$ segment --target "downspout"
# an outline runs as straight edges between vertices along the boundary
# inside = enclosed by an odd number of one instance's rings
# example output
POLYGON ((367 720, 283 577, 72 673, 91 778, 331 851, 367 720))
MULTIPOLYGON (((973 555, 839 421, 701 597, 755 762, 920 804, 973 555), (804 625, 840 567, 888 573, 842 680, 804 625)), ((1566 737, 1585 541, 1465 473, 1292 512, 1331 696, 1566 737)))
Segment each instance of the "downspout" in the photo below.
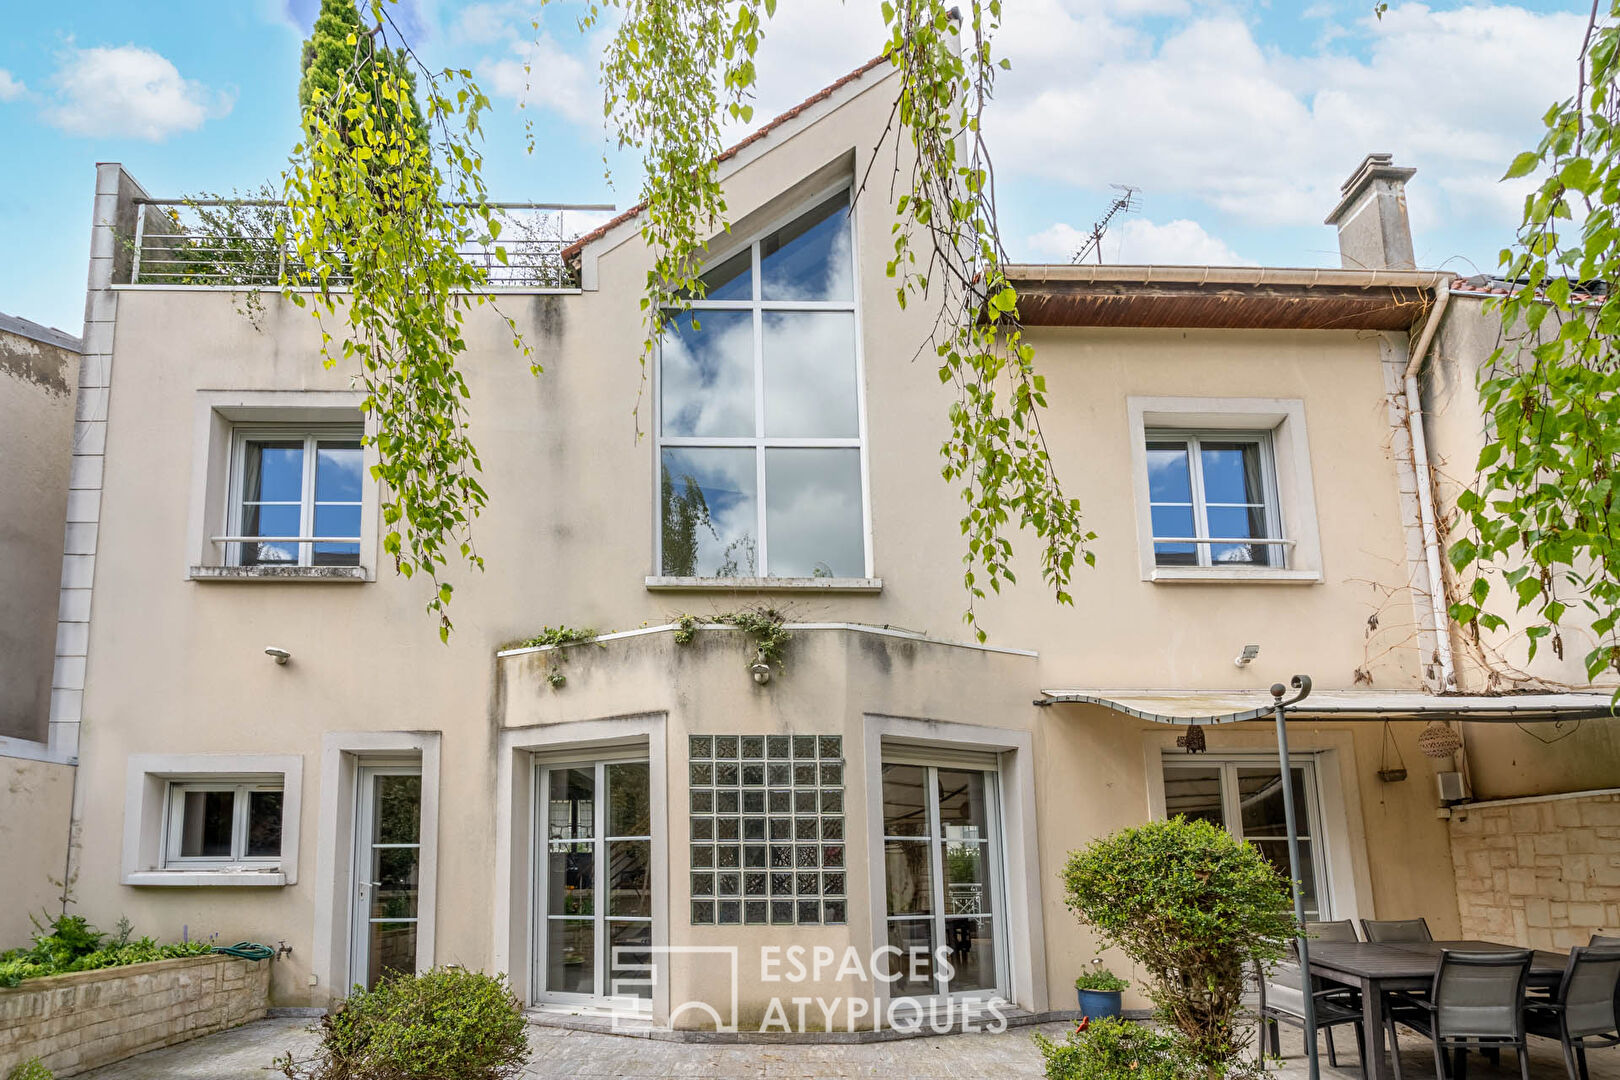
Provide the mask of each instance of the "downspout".
POLYGON ((1436 302, 1411 353, 1404 375, 1404 391, 1419 506, 1421 528, 1429 581, 1429 590, 1436 636, 1436 654, 1441 670, 1441 693, 1457 689, 1443 565, 1434 499, 1433 484, 1426 442, 1418 375, 1451 297, 1450 279, 1442 279, 1434 285, 1436 302))

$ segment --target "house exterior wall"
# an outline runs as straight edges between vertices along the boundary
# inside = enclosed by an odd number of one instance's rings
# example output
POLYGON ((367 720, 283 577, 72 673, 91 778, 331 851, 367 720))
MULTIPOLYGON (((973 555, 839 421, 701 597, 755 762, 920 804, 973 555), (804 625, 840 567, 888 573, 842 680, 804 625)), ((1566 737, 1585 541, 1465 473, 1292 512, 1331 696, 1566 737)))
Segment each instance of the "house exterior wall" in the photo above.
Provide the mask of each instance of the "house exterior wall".
MULTIPOLYGON (((85 699, 79 898, 93 920, 126 915, 155 937, 205 932, 294 945, 272 976, 276 1005, 324 1004, 343 991, 344 868, 338 787, 364 746, 434 741, 437 811, 433 962, 508 969, 526 981, 523 790, 534 749, 550 738, 632 732, 665 767, 659 822, 667 852, 662 898, 667 944, 785 941, 781 928, 695 928, 687 918, 686 738, 700 732, 842 733, 849 786, 850 917, 847 925, 795 929, 795 942, 868 948, 879 938, 882 864, 870 849, 875 769, 886 736, 933 744, 969 733, 993 747, 1030 814, 1008 841, 1027 850, 1022 877, 1009 883, 1017 1004, 1062 1008, 1095 942, 1064 908, 1056 879, 1068 849, 1152 814, 1161 755, 1176 752, 1172 733, 1089 706, 1033 706, 1043 686, 1090 685, 1255 689, 1299 671, 1324 688, 1421 689, 1422 675, 1382 362, 1389 340, 1352 331, 1032 330, 1052 404, 1044 424, 1056 466, 1097 532, 1097 568, 1077 570, 1072 608, 1051 602, 1028 537, 1019 537, 1020 583, 975 606, 997 652, 940 643, 963 636, 958 495, 938 478, 949 393, 916 357, 929 313, 898 310, 882 267, 892 217, 882 185, 864 190, 855 212, 874 557, 880 592, 652 590, 656 463, 628 413, 639 399, 643 430, 653 417, 642 386, 637 302, 649 259, 629 226, 589 249, 584 292, 500 297, 547 371, 533 379, 494 316, 468 320, 470 411, 491 504, 474 529, 486 573, 453 570, 455 633, 440 645, 421 586, 381 569, 373 582, 190 580, 199 537, 194 495, 209 458, 202 403, 221 393, 345 394, 348 375, 318 363, 318 333, 309 315, 269 295, 256 328, 224 293, 136 288, 117 293, 117 345, 85 699), (1173 584, 1142 579, 1132 469, 1131 398, 1280 399, 1302 404, 1321 553, 1318 581, 1173 584), (177 887, 120 884, 128 757, 182 749, 207 754, 300 756, 305 779, 298 881, 279 886, 177 887), (764 687, 749 679, 746 647, 714 629, 681 647, 668 630, 549 653, 494 654, 550 624, 626 630, 763 603, 799 624, 838 624, 795 631, 783 670, 764 687), (848 628, 845 623, 926 631, 933 641, 848 628), (1231 658, 1253 642, 1261 660, 1242 669, 1231 658), (554 689, 544 677, 558 661, 568 680, 554 689), (284 667, 264 656, 268 645, 293 654, 284 667)), ((1315 756, 1332 804, 1338 914, 1430 917, 1439 936, 1458 930, 1446 832, 1421 763, 1406 784, 1379 785, 1381 731, 1376 724, 1301 724, 1296 747, 1315 756)), ((816 124, 754 144, 729 166, 728 199, 741 235, 869 159, 890 109, 886 91, 834 97, 816 124)), ((1264 752, 1264 724, 1211 730, 1210 752, 1264 752)), ((678 972, 671 996, 715 990, 696 967, 678 972)), ((1392 729, 1408 761, 1417 761, 1414 724, 1392 729)), ((766 988, 745 979, 745 1018, 766 988)))
POLYGON ((30 918, 48 917, 60 909, 61 882, 65 873, 75 766, 11 756, 0 756, 0 847, 9 868, 0 895, 0 951, 26 944, 35 927, 30 918))
POLYGON ((19 320, 0 318, 0 434, 0 544, 0 668, 0 736, 43 742, 49 713, 57 583, 60 576, 79 357, 66 334, 33 332, 19 320))
POLYGON ((1563 950, 1586 943, 1594 933, 1611 933, 1620 923, 1620 790, 1559 797, 1536 797, 1455 808, 1450 819, 1451 849, 1458 880, 1463 936, 1517 944, 1526 947, 1563 950))

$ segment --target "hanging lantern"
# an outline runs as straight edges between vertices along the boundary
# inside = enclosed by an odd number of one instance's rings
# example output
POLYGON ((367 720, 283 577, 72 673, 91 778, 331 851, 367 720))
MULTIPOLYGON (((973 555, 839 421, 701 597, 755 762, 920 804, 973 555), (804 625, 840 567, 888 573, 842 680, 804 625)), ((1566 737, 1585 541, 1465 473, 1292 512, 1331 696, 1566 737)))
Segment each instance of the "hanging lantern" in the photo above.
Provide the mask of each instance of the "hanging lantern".
POLYGON ((1436 759, 1449 757, 1462 747, 1462 739, 1459 733, 1443 721, 1436 719, 1430 721, 1418 737, 1419 748, 1425 756, 1436 759))
POLYGON ((1189 754, 1204 752, 1207 748, 1205 733, 1202 726, 1194 725, 1188 728, 1187 734, 1177 739, 1177 746, 1184 749, 1189 754))

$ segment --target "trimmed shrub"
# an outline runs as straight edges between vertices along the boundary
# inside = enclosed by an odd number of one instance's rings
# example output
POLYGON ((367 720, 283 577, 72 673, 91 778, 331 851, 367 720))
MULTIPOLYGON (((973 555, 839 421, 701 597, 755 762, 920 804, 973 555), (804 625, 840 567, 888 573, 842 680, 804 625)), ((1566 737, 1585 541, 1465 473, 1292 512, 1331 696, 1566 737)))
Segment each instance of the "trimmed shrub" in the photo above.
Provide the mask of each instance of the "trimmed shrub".
POLYGON ((1058 1042, 1037 1033, 1033 1039, 1045 1060, 1045 1076, 1050 1080, 1182 1080, 1205 1071, 1189 1052, 1179 1034, 1116 1018, 1092 1021, 1088 1028, 1072 1030, 1064 1041, 1058 1042))
POLYGON ((1178 818, 1120 830, 1070 854, 1063 874, 1067 905, 1097 930, 1106 944, 1119 948, 1149 976, 1149 994, 1164 1021, 1184 1036, 1188 1050, 1218 1076, 1234 1069, 1251 1033, 1236 1023, 1248 963, 1282 958, 1286 942, 1296 933, 1289 882, 1251 846, 1211 823, 1178 818))
POLYGON ((494 976, 448 966, 412 975, 388 975, 372 991, 359 988, 312 1028, 321 1038, 314 1058, 296 1062, 289 1053, 273 1062, 290 1080, 499 1080, 516 1075, 530 1057, 521 1005, 509 989, 504 975, 494 976))

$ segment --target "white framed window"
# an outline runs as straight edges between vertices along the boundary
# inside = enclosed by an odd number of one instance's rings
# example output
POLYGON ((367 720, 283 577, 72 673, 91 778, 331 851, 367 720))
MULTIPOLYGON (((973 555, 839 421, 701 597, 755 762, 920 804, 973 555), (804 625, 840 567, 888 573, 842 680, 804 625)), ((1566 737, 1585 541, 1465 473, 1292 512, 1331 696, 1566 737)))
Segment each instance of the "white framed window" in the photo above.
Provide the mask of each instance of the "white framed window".
MULTIPOLYGON (((1286 878, 1292 878, 1282 795, 1281 768, 1274 754, 1269 761, 1261 755, 1218 758, 1166 755, 1163 760, 1163 785, 1166 816, 1210 821, 1251 844, 1286 878)), ((1333 919, 1332 894, 1328 879, 1329 853, 1323 850, 1326 835, 1322 827, 1321 801, 1315 762, 1295 760, 1291 768, 1302 865, 1298 875, 1303 885, 1306 917, 1313 920, 1333 919)))
POLYGON ((1282 537, 1271 435, 1267 432, 1150 430, 1146 434, 1148 485, 1155 566, 1238 566, 1286 568, 1289 541, 1282 537))
POLYGON ((882 765, 883 863, 887 945, 899 950, 891 971, 900 975, 890 991, 897 997, 925 999, 952 996, 1001 997, 1007 984, 1005 887, 999 812, 999 777, 996 770, 972 764, 925 764, 915 755, 886 755, 882 765))
POLYGON ((300 755, 206 754, 134 754, 127 759, 121 883, 138 886, 278 886, 297 883, 302 771, 300 755))
POLYGON ((217 866, 256 863, 269 866, 279 864, 282 852, 284 789, 280 781, 236 782, 228 780, 169 782, 163 863, 165 867, 217 866))
POLYGON ((1323 581, 1322 557, 1303 400, 1295 399, 1142 397, 1127 397, 1133 489, 1137 519, 1142 580, 1165 584, 1227 582, 1310 584, 1323 581))
POLYGON ((358 566, 360 562, 364 476, 362 429, 357 425, 323 425, 314 427, 240 426, 233 431, 229 520, 226 536, 214 538, 225 546, 227 566, 358 566))
POLYGON ((535 856, 533 985, 537 1001, 608 1003, 623 1011, 648 1010, 653 992, 653 821, 650 764, 645 756, 537 764, 534 772, 535 856))
POLYGON ((656 367, 658 493, 656 566, 663 579, 707 578, 864 579, 871 576, 871 548, 867 510, 864 401, 850 193, 847 186, 822 197, 785 224, 762 233, 705 272, 706 295, 686 313, 667 315, 656 367))

